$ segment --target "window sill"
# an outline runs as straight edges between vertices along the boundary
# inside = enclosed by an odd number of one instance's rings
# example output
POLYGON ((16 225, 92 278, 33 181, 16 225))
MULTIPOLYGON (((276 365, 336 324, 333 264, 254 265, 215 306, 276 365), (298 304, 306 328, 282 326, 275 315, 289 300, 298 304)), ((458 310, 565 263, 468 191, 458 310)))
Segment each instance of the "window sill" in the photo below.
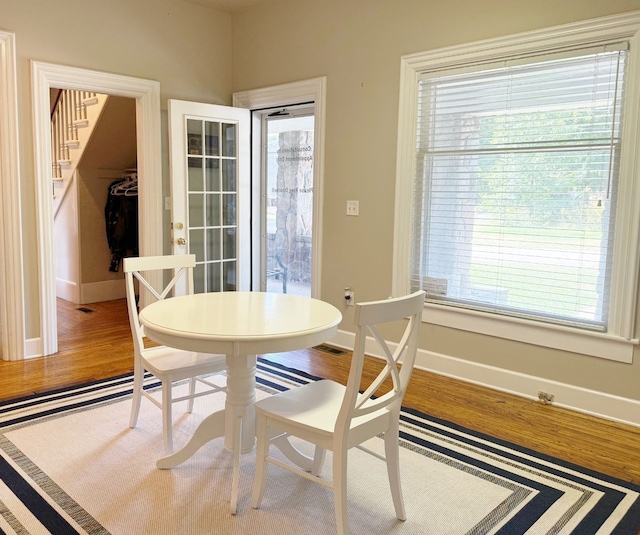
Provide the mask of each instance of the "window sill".
POLYGON ((454 309, 440 305, 426 303, 422 318, 423 322, 490 336, 517 341, 539 346, 582 354, 630 364, 633 360, 634 347, 640 342, 637 338, 629 340, 622 337, 604 333, 597 333, 549 324, 544 324, 522 319, 498 316, 471 310, 454 309))

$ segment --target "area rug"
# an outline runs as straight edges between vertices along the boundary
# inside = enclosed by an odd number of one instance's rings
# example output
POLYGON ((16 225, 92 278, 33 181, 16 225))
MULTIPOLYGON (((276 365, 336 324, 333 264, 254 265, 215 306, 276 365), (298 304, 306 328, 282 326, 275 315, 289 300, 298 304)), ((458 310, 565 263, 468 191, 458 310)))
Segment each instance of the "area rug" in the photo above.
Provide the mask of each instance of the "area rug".
MULTIPOLYGON (((0 534, 130 534, 335 534, 332 491, 271 465, 261 509, 250 508, 254 466, 254 453, 242 455, 238 515, 230 515, 231 459, 220 438, 209 442, 190 459, 172 470, 157 470, 155 462, 162 454, 160 411, 144 399, 137 428, 128 428, 132 379, 125 376, 0 405, 0 534)), ((636 534, 640 528, 640 487, 499 441, 410 409, 402 411, 401 442, 401 471, 408 520, 400 522, 395 517, 384 463, 359 450, 350 451, 348 463, 348 511, 350 531, 355 534, 569 534, 636 534)), ((318 378, 260 359, 258 364, 257 393, 258 399, 318 378)), ((174 409, 174 438, 177 448, 186 442, 201 419, 224 404, 224 395, 198 397, 192 414, 185 414, 179 404, 174 409)), ((328 454, 321 477, 330 478, 331 459, 328 454)), ((374 438, 367 445, 382 452, 382 439, 374 438)), ((225 381, 223 373, 214 379, 225 381)))

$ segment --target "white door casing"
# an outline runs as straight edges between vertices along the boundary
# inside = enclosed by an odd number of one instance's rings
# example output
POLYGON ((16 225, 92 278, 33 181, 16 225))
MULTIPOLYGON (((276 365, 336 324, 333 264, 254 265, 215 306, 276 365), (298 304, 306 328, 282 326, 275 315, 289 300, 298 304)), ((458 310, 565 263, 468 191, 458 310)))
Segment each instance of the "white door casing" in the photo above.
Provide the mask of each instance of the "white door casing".
POLYGON ((15 35, 10 32, 0 31, 0 173, 2 177, 0 184, 0 249, 2 253, 0 263, 0 312, 1 358, 5 360, 22 360, 25 356, 25 330, 23 264, 21 218, 21 206, 18 129, 15 35))
POLYGON ((65 66, 32 61, 32 71, 37 219, 37 237, 40 304, 40 347, 28 356, 50 355, 58 351, 54 252, 51 173, 52 165, 50 119, 50 88, 81 90, 126 97, 136 99, 136 116, 139 195, 139 247, 141 255, 154 255, 163 253, 162 226, 162 192, 160 96, 159 82, 155 81, 65 66))

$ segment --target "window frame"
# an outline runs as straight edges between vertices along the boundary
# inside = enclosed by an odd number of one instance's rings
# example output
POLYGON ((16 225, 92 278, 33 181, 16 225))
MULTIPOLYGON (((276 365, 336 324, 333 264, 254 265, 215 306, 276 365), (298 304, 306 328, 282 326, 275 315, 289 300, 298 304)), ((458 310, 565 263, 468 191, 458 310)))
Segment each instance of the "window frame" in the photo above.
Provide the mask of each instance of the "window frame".
POLYGON ((618 15, 407 55, 401 57, 401 73, 397 154, 392 291, 394 296, 408 293, 410 286, 411 255, 413 220, 413 187, 415 168, 418 81, 423 72, 498 62, 548 51, 554 52, 597 45, 614 39, 629 41, 629 59, 622 136, 622 145, 617 213, 608 329, 604 333, 432 303, 426 303, 422 317, 423 322, 626 363, 632 362, 634 348, 639 342, 635 335, 638 281, 638 270, 640 262, 640 155, 634 149, 640 141, 640 11, 618 15))

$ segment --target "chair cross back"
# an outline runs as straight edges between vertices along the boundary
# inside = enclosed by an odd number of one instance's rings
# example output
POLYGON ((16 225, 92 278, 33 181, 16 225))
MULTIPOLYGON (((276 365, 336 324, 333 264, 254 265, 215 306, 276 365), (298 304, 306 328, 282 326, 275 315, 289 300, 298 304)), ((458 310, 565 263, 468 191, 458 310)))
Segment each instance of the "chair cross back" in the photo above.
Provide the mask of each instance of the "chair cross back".
POLYGON ((163 256, 137 257, 127 258, 127 267, 124 269, 125 273, 131 272, 132 276, 136 278, 157 300, 163 300, 174 288, 177 282, 184 276, 186 277, 187 287, 187 293, 193 293, 193 278, 191 270, 195 265, 195 255, 176 255, 174 256, 163 256), (166 270, 173 269, 175 272, 173 278, 165 285, 161 293, 154 288, 147 278, 140 273, 142 272, 160 269, 166 270))
POLYGON ((415 331, 414 326, 411 322, 418 323, 415 318, 409 317, 410 324, 405 331, 401 340, 393 353, 383 339, 375 325, 365 325, 364 327, 370 332, 382 351, 387 362, 384 368, 370 384, 364 392, 358 394, 352 413, 353 418, 374 412, 399 400, 401 402, 407 387, 411 370, 415 360, 410 357, 416 353, 411 351, 412 335, 415 331), (392 380, 393 389, 376 399, 371 398, 390 376, 392 380), (410 360, 406 362, 406 366, 397 370, 405 355, 409 355, 410 360))
POLYGON ((424 305, 424 292, 417 292, 406 298, 399 300, 386 300, 357 304, 354 316, 354 322, 356 326, 356 342, 353 353, 353 359, 348 380, 344 401, 336 423, 336 429, 347 425, 347 421, 375 412, 387 407, 399 410, 415 362, 418 330, 420 322, 419 313, 424 305), (371 333, 378 346, 382 351, 386 363, 384 367, 363 392, 359 393, 364 365, 364 356, 366 348, 367 332, 371 333), (400 340, 393 353, 379 331, 378 325, 395 321, 403 317, 408 317, 408 323, 400 340), (392 381, 392 388, 385 394, 376 398, 372 397, 390 376, 392 381), (402 361, 402 367, 398 369, 402 361))

